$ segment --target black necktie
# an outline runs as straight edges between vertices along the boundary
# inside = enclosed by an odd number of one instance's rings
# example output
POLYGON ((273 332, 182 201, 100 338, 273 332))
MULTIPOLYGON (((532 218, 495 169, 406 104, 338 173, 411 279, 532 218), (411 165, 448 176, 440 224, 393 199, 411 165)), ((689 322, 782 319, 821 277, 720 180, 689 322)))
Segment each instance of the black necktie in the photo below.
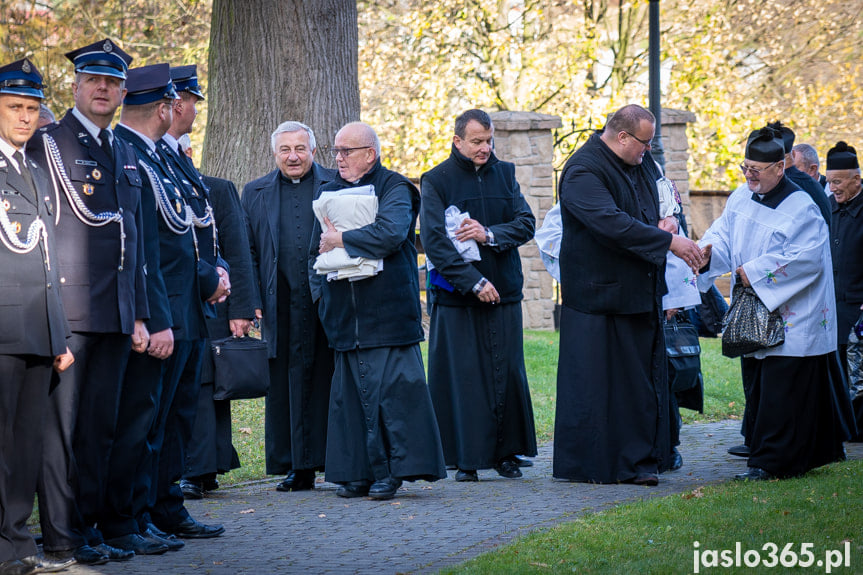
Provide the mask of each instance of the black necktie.
POLYGON ((13 159, 18 163, 19 169, 20 174, 27 184, 32 188, 35 194, 35 188, 31 173, 27 164, 21 152, 16 150, 13 154, 13 159))
POLYGON ((113 163, 114 158, 112 146, 111 146, 109 133, 107 129, 102 129, 99 133, 99 138, 101 141, 101 148, 113 163))

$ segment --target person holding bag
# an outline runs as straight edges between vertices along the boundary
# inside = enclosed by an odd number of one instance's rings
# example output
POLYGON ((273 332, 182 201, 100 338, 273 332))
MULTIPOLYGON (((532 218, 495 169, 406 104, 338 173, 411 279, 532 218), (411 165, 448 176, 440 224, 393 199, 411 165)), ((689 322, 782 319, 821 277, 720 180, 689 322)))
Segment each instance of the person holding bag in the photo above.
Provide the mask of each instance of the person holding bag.
POLYGON ((701 291, 707 291, 717 276, 735 271, 742 286, 752 289, 770 312, 779 311, 786 337, 782 344, 752 352, 751 397, 757 398, 749 445, 748 470, 734 477, 741 480, 759 480, 797 476, 819 466, 845 458, 842 442, 849 437, 849 411, 847 392, 842 395, 842 372, 837 359, 836 316, 827 225, 812 199, 784 176, 784 148, 780 133, 769 126, 755 131, 749 136, 741 169, 748 183, 729 196, 724 212, 710 227, 701 240, 706 265, 701 268, 698 284, 701 291))

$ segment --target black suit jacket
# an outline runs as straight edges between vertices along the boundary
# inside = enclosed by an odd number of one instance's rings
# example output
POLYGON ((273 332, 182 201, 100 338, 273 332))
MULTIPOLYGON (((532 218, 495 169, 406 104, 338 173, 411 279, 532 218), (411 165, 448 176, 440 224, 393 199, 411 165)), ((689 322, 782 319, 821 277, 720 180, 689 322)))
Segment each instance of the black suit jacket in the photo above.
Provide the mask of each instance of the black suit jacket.
MULTIPOLYGON (((149 318, 145 279, 141 210, 141 178, 134 153, 128 145, 116 138, 113 143, 114 161, 110 160, 95 140, 70 111, 58 122, 40 129, 28 144, 28 152, 43 169, 50 169, 46 145, 48 139, 55 141, 61 157, 60 166, 86 208, 95 214, 122 212, 123 229, 116 221, 97 227, 85 224, 78 217, 61 185, 58 192, 57 258, 64 305, 72 331, 132 334, 135 320, 149 318), (126 235, 124 250, 121 233, 126 235)), ((63 175, 54 173, 58 183, 63 175)))
POLYGON ((66 337, 69 332, 61 299, 54 236, 54 212, 53 197, 49 192, 48 175, 32 161, 27 160, 36 190, 32 189, 4 155, 0 152, 0 211, 0 219, 8 219, 10 226, 21 231, 15 234, 19 241, 26 242, 30 224, 40 217, 45 225, 47 241, 40 240, 34 249, 28 253, 15 253, 6 244, 12 241, 0 227, 3 241, 0 245, 0 355, 32 355, 53 357, 66 351, 66 337))
POLYGON ((220 253, 230 267, 230 275, 232 292, 224 304, 217 304, 218 322, 208 322, 211 327, 210 336, 214 338, 228 336, 226 319, 253 319, 257 300, 256 289, 253 276, 251 255, 244 212, 240 200, 238 192, 233 182, 220 178, 202 176, 203 181, 209 189, 209 193, 218 228, 220 253), (221 328, 217 334, 212 328, 214 323, 221 328))
MULTIPOLYGON (((206 326, 204 320, 203 303, 199 295, 194 241, 191 229, 182 234, 177 234, 169 228, 162 213, 158 212, 152 184, 142 168, 144 187, 142 194, 146 222, 148 274, 154 293, 151 297, 152 305, 159 310, 149 324, 151 333, 160 331, 168 326, 173 327, 175 340, 194 340, 206 337, 206 326)), ((179 213, 187 209, 180 190, 181 184, 175 180, 157 151, 152 153, 143 139, 119 124, 115 131, 116 135, 129 143, 135 151, 138 161, 149 166, 160 180, 165 190, 170 207, 179 213)))
MULTIPOLYGON (((259 297, 255 307, 261 308, 263 313, 263 331, 271 358, 275 356, 277 340, 277 285, 279 242, 279 170, 277 169, 264 176, 247 184, 243 189, 242 202, 248 222, 248 237, 251 249, 254 281, 257 282, 259 297)), ((312 167, 316 194, 322 184, 330 182, 335 178, 336 172, 314 163, 312 167)))

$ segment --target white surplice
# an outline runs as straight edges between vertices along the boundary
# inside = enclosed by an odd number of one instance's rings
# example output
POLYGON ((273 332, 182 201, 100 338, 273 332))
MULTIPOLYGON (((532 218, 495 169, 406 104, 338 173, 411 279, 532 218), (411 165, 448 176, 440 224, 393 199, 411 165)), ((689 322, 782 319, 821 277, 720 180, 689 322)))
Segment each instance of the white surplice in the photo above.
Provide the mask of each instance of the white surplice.
POLYGON ((701 291, 707 291, 716 277, 742 266, 755 291, 770 311, 779 309, 785 325, 785 344, 756 352, 752 356, 759 359, 769 356, 785 356, 800 357, 822 355, 837 349, 835 300, 828 229, 814 201, 804 191, 794 191, 774 209, 753 200, 748 186, 744 184, 732 193, 721 216, 715 220, 699 242, 700 246, 713 245, 709 271, 699 276, 698 286, 701 291))

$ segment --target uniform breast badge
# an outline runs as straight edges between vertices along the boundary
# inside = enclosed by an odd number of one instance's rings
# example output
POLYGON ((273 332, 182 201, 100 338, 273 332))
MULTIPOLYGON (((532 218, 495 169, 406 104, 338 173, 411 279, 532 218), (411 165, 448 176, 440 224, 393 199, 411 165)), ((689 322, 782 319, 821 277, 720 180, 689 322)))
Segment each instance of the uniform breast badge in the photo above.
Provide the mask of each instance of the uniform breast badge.
POLYGON ((82 191, 85 195, 89 196, 92 196, 94 192, 94 187, 91 183, 87 183, 83 185, 83 187, 82 191))

